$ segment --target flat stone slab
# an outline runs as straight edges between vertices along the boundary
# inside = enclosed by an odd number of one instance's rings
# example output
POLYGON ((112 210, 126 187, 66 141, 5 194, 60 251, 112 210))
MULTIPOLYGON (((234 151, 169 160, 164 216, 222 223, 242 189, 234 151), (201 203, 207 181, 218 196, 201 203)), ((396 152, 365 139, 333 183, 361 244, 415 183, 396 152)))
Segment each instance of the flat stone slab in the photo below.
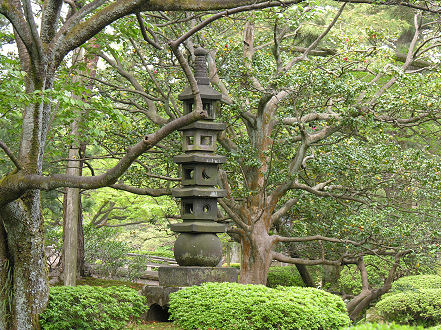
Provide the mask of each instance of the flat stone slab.
POLYGON ((191 233, 222 233, 226 231, 226 225, 222 224, 211 221, 195 221, 189 222, 185 221, 182 223, 171 224, 170 227, 172 231, 182 233, 190 232, 191 233))
POLYGON ((156 304, 162 307, 168 305, 169 301, 169 294, 177 291, 181 289, 180 287, 169 287, 159 286, 147 285, 142 289, 141 294, 147 298, 147 303, 149 307, 155 304, 156 304))
POLYGON ((178 188, 172 189, 172 196, 175 197, 179 198, 186 197, 205 197, 218 198, 222 198, 226 196, 226 192, 224 189, 210 188, 196 187, 192 187, 190 188, 178 188))
POLYGON ((224 156, 213 154, 198 154, 192 153, 194 154, 182 154, 174 157, 173 159, 175 163, 200 163, 217 164, 221 164, 226 162, 226 157, 224 156))
POLYGON ((177 288, 198 285, 208 282, 238 282, 238 269, 227 267, 198 267, 194 266, 190 267, 181 266, 177 267, 169 267, 165 266, 158 269, 159 281, 160 286, 177 288))
POLYGON ((206 130, 219 131, 225 130, 227 124, 220 122, 206 121, 200 120, 193 123, 179 129, 179 131, 193 130, 196 129, 206 130))

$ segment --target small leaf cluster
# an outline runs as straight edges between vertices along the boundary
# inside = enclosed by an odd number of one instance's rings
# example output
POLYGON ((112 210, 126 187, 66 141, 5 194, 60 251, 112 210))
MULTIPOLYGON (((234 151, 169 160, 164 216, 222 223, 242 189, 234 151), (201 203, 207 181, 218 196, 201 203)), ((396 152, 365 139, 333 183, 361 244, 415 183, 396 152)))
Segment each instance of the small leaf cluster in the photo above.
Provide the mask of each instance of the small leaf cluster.
POLYGON ((313 288, 287 287, 268 288, 262 285, 244 285, 236 283, 206 283, 200 286, 195 286, 183 289, 170 295, 170 309, 171 319, 179 326, 186 329, 297 329, 336 329, 350 324, 345 305, 341 298, 327 292, 313 288))
POLYGON ((40 316, 41 328, 47 330, 52 329, 56 330, 69 329, 87 330, 108 329, 122 329, 130 320, 138 318, 147 308, 147 304, 144 297, 139 295, 136 291, 130 288, 122 286, 114 286, 105 288, 99 287, 84 286, 70 287, 59 286, 50 288, 49 301, 47 309, 40 316))
POLYGON ((415 276, 404 277, 394 283, 391 293, 385 296, 376 304, 376 308, 381 316, 387 321, 395 322, 403 324, 419 325, 424 326, 432 326, 441 323, 441 277, 436 275, 419 275, 415 276))

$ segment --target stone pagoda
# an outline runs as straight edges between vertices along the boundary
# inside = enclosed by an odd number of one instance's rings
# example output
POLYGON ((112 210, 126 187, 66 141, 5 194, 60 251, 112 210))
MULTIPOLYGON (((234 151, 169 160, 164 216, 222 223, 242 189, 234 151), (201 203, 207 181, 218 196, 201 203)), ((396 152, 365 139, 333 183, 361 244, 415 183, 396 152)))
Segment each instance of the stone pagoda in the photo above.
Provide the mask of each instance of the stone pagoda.
MULTIPOLYGON (((225 129, 225 124, 215 122, 217 109, 221 95, 209 85, 205 58, 208 52, 202 48, 198 48, 194 51, 196 57, 195 66, 195 75, 203 105, 203 109, 207 112, 208 116, 207 120, 200 120, 181 129, 183 138, 182 146, 184 154, 174 157, 174 161, 181 165, 182 187, 173 191, 173 196, 181 199, 181 215, 184 222, 170 226, 172 230, 180 234, 175 244, 174 252, 176 260, 180 266, 202 266, 213 267, 218 265, 222 257, 222 248, 221 243, 216 233, 225 232, 225 225, 216 222, 218 212, 217 199, 225 196, 225 190, 217 188, 219 165, 225 162, 225 157, 216 155, 216 141, 218 132, 225 129)), ((189 86, 178 97, 184 104, 184 115, 194 110, 194 96, 189 86)))
MULTIPOLYGON (((174 157, 174 161, 180 165, 182 178, 181 187, 172 191, 173 196, 181 200, 181 215, 183 222, 171 225, 171 229, 179 234, 174 247, 174 255, 179 266, 175 267, 169 266, 159 267, 158 271, 159 279, 159 287, 149 286, 144 287, 143 292, 147 299, 152 310, 167 309, 169 293, 176 291, 183 287, 201 284, 207 282, 238 282, 238 270, 233 268, 218 267, 222 259, 222 245, 216 233, 226 232, 225 224, 216 223, 218 212, 217 199, 225 196, 225 190, 217 188, 219 180, 218 173, 220 165, 226 161, 225 157, 216 154, 217 134, 225 128, 225 124, 214 121, 222 95, 210 86, 207 70, 206 60, 207 50, 197 47, 194 52, 196 57, 195 66, 195 75, 204 109, 208 115, 206 119, 197 121, 180 129, 183 139, 182 144, 183 154, 174 157)), ((178 99, 183 101, 185 115, 194 110, 194 96, 191 89, 188 85, 178 99)), ((150 320, 156 319, 155 315, 150 315, 150 320)))

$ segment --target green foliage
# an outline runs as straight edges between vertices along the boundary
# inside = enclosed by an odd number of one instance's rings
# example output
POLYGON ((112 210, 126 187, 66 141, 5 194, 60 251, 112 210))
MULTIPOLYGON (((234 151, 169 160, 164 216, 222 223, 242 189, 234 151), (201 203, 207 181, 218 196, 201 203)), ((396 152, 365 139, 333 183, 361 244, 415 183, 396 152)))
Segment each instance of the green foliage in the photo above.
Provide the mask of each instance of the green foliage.
MULTIPOLYGON (((378 287, 383 285, 384 281, 388 274, 389 270, 393 264, 393 259, 386 257, 381 258, 376 256, 365 256, 364 259, 368 275, 369 284, 373 287, 378 287)), ((348 294, 356 295, 360 293, 362 286, 359 269, 354 265, 350 265, 345 267, 344 267, 340 274, 338 281, 338 285, 341 291, 348 294)))
POLYGON ((172 249, 172 245, 169 245, 165 246, 159 246, 154 249, 156 250, 151 251, 147 251, 143 252, 144 254, 154 256, 169 258, 174 258, 174 253, 172 249))
POLYGON ((305 285, 296 267, 294 266, 281 267, 277 266, 278 267, 270 267, 268 274, 267 281, 267 287, 274 288, 278 286, 289 286, 304 287, 305 285))
POLYGON ((226 263, 221 266, 223 267, 230 267, 238 269, 240 269, 240 263, 230 263, 229 265, 226 263))
POLYGON ((426 326, 432 326, 441 323, 441 289, 421 289, 417 291, 406 291, 387 296, 385 297, 376 304, 376 307, 380 315, 387 321, 391 321, 403 324, 419 325, 426 326))
POLYGON ((186 329, 293 329, 333 329, 349 325, 350 321, 346 311, 345 305, 341 298, 331 294, 314 288, 280 287, 274 289, 259 285, 245 285, 234 283, 206 283, 202 285, 183 289, 170 295, 170 310, 171 317, 177 325, 186 329))
POLYGON ((441 276, 437 275, 417 275, 411 276, 403 277, 394 282, 390 291, 389 290, 389 294, 394 294, 403 292, 408 291, 417 291, 425 289, 441 289, 441 276))
POLYGON ((126 242, 118 241, 116 237, 118 233, 118 229, 106 227, 96 228, 91 225, 89 225, 84 228, 85 243, 85 259, 87 263, 97 266, 104 276, 108 276, 110 277, 118 275, 118 269, 128 264, 129 275, 128 273, 129 278, 133 278, 138 277, 139 273, 144 269, 145 263, 142 258, 130 257, 127 255, 131 249, 130 245, 126 242))
POLYGON ((401 325, 393 323, 384 324, 372 323, 363 323, 365 324, 361 324, 343 329, 344 330, 387 330, 391 329, 396 330, 415 330, 423 329, 423 327, 416 327, 412 326, 412 327, 405 325, 401 325))
POLYGON ((139 295, 135 290, 122 286, 115 286, 106 288, 86 286, 68 287, 61 286, 50 288, 49 302, 47 308, 40 316, 40 320, 42 329, 49 330, 75 329, 82 330, 113 329, 122 329, 129 321, 139 317, 142 313, 146 311, 147 305, 145 297, 139 295))
POLYGON ((91 277, 86 277, 77 280, 77 285, 80 286, 86 286, 84 285, 92 286, 107 287, 116 286, 123 286, 139 291, 145 286, 141 283, 137 283, 126 281, 107 279, 103 279, 91 277))

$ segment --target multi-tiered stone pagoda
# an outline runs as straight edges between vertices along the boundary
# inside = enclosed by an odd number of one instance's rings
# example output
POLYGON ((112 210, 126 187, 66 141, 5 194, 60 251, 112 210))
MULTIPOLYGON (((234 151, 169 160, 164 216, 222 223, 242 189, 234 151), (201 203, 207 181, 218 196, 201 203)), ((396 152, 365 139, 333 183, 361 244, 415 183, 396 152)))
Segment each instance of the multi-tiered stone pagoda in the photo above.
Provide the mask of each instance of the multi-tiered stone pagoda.
MULTIPOLYGON (((181 129, 183 137, 183 154, 175 157, 174 161, 181 165, 182 187, 173 191, 173 196, 181 199, 181 209, 182 223, 172 225, 171 229, 180 234, 175 244, 174 252, 176 260, 180 266, 216 266, 222 259, 222 248, 221 243, 216 233, 225 232, 225 225, 216 222, 218 213, 217 198, 225 197, 225 190, 217 188, 219 165, 225 162, 225 157, 215 154, 217 136, 218 132, 225 129, 225 123, 215 122, 217 109, 222 95, 210 86, 207 71, 205 58, 208 52, 202 48, 196 48, 195 53, 196 58, 195 67, 195 75, 203 105, 203 109, 207 112, 208 116, 207 120, 200 120, 181 129)), ((189 86, 178 97, 184 104, 184 113, 186 114, 194 110, 194 96, 189 86)))

